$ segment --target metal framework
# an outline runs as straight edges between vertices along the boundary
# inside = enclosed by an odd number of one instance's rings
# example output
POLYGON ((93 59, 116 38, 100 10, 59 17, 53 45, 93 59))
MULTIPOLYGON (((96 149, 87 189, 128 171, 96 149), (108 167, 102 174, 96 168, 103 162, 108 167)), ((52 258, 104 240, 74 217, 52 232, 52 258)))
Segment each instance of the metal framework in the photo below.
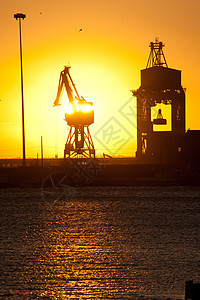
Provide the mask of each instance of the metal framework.
POLYGON ((71 106, 72 112, 65 114, 65 120, 70 127, 64 151, 64 158, 73 158, 77 157, 90 158, 95 158, 95 150, 91 135, 90 133, 89 126, 94 123, 94 110, 92 109, 93 103, 85 100, 82 96, 80 97, 73 81, 69 72, 70 68, 69 66, 66 66, 60 74, 57 96, 53 106, 57 106, 61 105, 60 100, 63 88, 66 90, 69 102, 71 106))
POLYGON ((155 66, 163 66, 168 67, 163 51, 163 47, 165 46, 163 42, 158 42, 157 38, 155 41, 156 42, 151 42, 149 46, 151 49, 150 53, 146 67, 147 68, 149 68, 155 66))
POLYGON ((68 135, 64 151, 64 158, 68 157, 73 158, 81 155, 82 157, 89 158, 94 158, 95 156, 95 151, 93 141, 90 133, 89 126, 85 126, 81 125, 79 126, 71 126, 68 135))

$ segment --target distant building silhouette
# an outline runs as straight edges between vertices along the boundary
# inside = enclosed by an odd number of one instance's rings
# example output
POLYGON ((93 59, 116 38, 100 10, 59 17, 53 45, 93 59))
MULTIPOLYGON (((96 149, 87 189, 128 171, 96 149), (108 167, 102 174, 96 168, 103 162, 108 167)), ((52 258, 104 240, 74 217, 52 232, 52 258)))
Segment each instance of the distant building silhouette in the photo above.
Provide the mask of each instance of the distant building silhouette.
POLYGON ((193 281, 186 281, 185 292, 185 300, 199 300, 200 298, 200 283, 193 283, 193 281))

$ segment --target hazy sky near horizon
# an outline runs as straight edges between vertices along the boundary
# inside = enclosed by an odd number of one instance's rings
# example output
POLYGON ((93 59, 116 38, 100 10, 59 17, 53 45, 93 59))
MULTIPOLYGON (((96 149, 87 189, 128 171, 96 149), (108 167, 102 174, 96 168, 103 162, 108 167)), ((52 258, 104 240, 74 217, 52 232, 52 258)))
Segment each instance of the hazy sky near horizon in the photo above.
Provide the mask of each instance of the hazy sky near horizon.
POLYGON ((80 94, 84 96, 88 101, 93 101, 95 109, 95 124, 91 126, 91 130, 95 145, 100 154, 104 152, 112 155, 134 155, 136 148, 136 120, 134 115, 129 119, 135 104, 135 99, 131 97, 130 89, 137 89, 140 85, 140 70, 145 68, 149 53, 149 43, 157 37, 165 43, 164 51, 169 67, 182 70, 182 84, 186 89, 186 128, 200 129, 199 115, 200 107, 199 73, 200 65, 200 40, 199 36, 200 22, 200 2, 196 0, 141 1, 125 0, 112 1, 78 0, 70 1, 58 0, 12 1, 4 1, 1 5, 2 16, 0 22, 1 55, 0 60, 1 68, 0 77, 1 81, 0 98, 0 119, 1 141, 0 157, 22 157, 21 142, 21 106, 18 22, 14 19, 13 14, 20 12, 25 13, 27 17, 22 23, 24 76, 25 116, 27 156, 35 157, 40 150, 40 135, 44 138, 45 156, 53 156, 58 153, 62 156, 67 134, 67 127, 63 119, 65 110, 52 108, 57 90, 59 75, 65 65, 70 64, 72 77, 80 94), (106 127, 119 129, 121 125, 124 130, 125 142, 121 144, 113 144, 107 136, 103 143, 99 142, 106 127))

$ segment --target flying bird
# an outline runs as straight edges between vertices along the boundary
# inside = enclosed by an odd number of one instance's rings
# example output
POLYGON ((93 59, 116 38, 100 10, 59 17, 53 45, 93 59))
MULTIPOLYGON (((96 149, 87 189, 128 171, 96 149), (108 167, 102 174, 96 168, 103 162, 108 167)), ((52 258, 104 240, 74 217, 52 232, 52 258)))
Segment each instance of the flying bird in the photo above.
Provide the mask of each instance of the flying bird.
POLYGON ((80 28, 79 31, 80 33, 82 30, 82 28, 80 28))

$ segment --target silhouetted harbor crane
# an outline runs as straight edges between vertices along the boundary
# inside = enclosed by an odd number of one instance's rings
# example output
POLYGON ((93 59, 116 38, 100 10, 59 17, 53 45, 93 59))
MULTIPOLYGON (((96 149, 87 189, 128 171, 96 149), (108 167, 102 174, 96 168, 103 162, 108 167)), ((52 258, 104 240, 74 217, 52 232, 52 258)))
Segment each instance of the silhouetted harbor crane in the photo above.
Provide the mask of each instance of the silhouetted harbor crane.
POLYGON ((80 97, 73 81, 69 72, 71 66, 65 66, 64 70, 60 73, 60 77, 56 99, 54 102, 54 106, 61 106, 60 100, 63 89, 65 88, 68 98, 70 106, 70 111, 65 114, 65 120, 70 127, 70 129, 65 146, 64 153, 64 158, 67 157, 72 158, 80 156, 86 158, 95 158, 95 150, 91 135, 90 133, 89 126, 94 123, 94 116, 93 103, 85 100, 82 96, 80 97))

